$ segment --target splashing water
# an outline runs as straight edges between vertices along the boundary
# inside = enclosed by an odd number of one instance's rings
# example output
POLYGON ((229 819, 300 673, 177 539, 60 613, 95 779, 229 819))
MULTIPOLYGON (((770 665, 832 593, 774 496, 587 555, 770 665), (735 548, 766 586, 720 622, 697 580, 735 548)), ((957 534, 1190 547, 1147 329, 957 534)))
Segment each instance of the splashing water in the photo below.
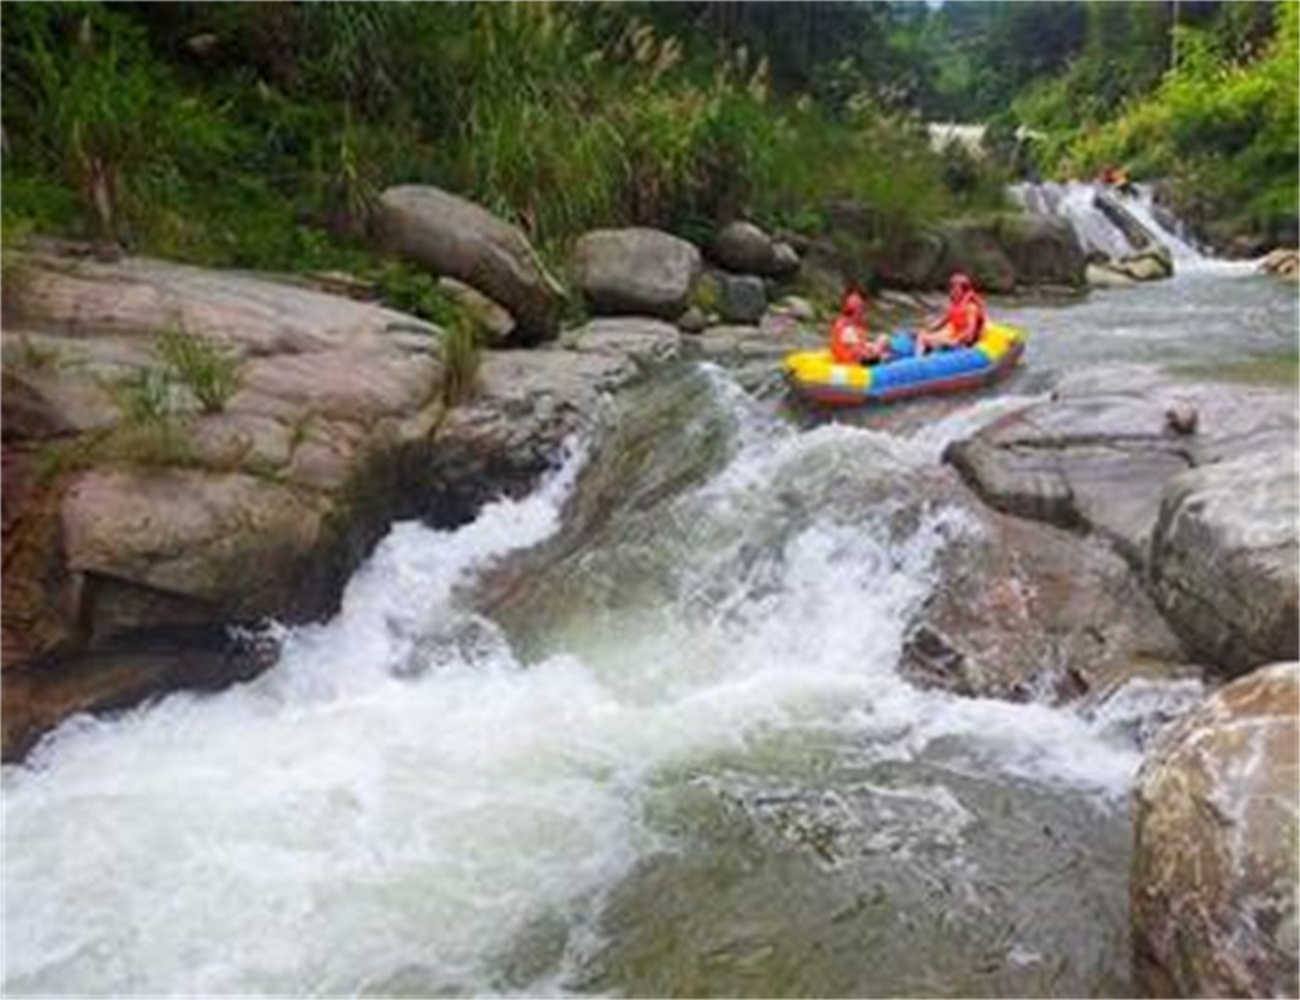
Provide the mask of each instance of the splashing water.
MULTIPOLYGON (((952 538, 979 528, 959 510, 924 499, 941 441, 970 428, 970 413, 910 438, 834 424, 799 434, 773 418, 714 368, 683 377, 697 411, 662 428, 664 460, 630 475, 676 481, 692 428, 713 420, 733 428, 729 452, 701 479, 672 492, 629 482, 616 493, 645 499, 614 511, 496 611, 475 603, 475 581, 516 554, 554 540, 593 465, 577 453, 530 498, 493 504, 454 532, 400 523, 353 578, 334 621, 287 631, 281 663, 257 680, 214 696, 178 695, 111 720, 76 720, 45 742, 26 765, 4 769, 4 985, 7 993, 474 994, 524 991, 805 992, 976 986, 996 992, 1096 987, 1123 953, 1124 798, 1139 758, 1126 735, 1071 713, 914 690, 894 672, 908 619, 936 584, 936 558, 952 538), (1104 874, 1076 871, 1039 833, 1046 827, 1106 844, 1069 847, 1104 874), (821 964, 792 959, 788 947, 814 947, 810 935, 831 944, 821 964), (1052 880, 1047 913, 1019 871, 1052 880), (873 933, 892 943, 888 961, 862 947, 873 933), (1047 961, 1054 948, 1072 957, 1069 973, 1047 961), (1068 925, 1081 906, 1095 931, 1068 925), (939 906, 950 923, 927 929, 939 906), (680 903, 680 927, 662 924, 680 903)), ((655 420, 653 405, 632 399, 626 419, 655 420)), ((977 419, 990 419, 1009 403, 990 400, 977 419)))

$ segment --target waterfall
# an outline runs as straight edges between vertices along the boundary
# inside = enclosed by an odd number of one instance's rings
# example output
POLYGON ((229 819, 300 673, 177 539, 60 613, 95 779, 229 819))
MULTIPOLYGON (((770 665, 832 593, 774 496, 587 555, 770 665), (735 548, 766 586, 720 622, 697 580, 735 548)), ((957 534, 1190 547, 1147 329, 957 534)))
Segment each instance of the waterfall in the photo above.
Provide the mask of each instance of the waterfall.
POLYGON ((1125 194, 1090 183, 1071 181, 1064 183, 1023 183, 1010 186, 1010 193, 1017 203, 1027 212, 1063 217, 1070 221, 1086 253, 1101 253, 1113 260, 1120 260, 1139 251, 1126 234, 1095 202, 1100 189, 1111 197, 1115 207, 1128 215, 1136 226, 1147 233, 1151 240, 1166 247, 1176 262, 1189 263, 1205 260, 1204 255, 1179 233, 1169 227, 1167 215, 1156 208, 1149 185, 1136 185, 1132 194, 1125 194))
POLYGON ((1122 199, 1124 208, 1161 243, 1168 247, 1176 262, 1191 263, 1205 260, 1206 256, 1186 238, 1181 226, 1167 211, 1161 211, 1155 204, 1152 188, 1148 185, 1135 185, 1135 194, 1122 199))

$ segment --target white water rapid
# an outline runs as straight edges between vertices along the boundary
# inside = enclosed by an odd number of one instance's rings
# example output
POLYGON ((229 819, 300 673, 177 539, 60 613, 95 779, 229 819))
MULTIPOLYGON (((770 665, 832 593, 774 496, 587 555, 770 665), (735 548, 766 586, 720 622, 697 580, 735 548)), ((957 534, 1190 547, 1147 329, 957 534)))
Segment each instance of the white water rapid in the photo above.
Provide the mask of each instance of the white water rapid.
MULTIPOLYGON (((558 584, 584 597, 534 621, 533 653, 499 622, 473 610, 468 596, 481 572, 555 535, 586 464, 581 449, 529 499, 496 503, 455 532, 399 523, 354 577, 334 621, 285 632, 281 662, 261 678, 212 696, 180 694, 114 719, 71 721, 3 777, 5 994, 438 995, 648 990, 634 951, 644 947, 665 991, 726 992, 750 981, 703 973, 653 951, 672 929, 645 918, 689 892, 683 913, 700 914, 730 898, 720 879, 770 834, 784 844, 829 837, 799 876, 777 878, 788 850, 765 847, 774 874, 758 896, 716 917, 739 935, 709 960, 729 975, 762 968, 754 989, 836 990, 797 963, 773 966, 744 934, 799 940, 798 886, 817 886, 821 862, 848 843, 912 880, 893 893, 903 915, 872 923, 879 890, 859 890, 823 926, 853 934, 838 962, 912 965, 889 984, 915 992, 965 982, 966 969, 993 962, 1006 990, 1077 988, 1050 951, 1082 919, 1105 951, 1122 949, 1127 794, 1138 760, 1125 717, 1088 720, 1070 712, 917 690, 895 673, 906 622, 936 582, 936 557, 953 538, 979 528, 958 510, 912 497, 906 484, 929 475, 945 440, 1021 401, 988 399, 913 438, 833 424, 798 433, 711 368, 688 377, 701 415, 730 428, 729 449, 701 480, 640 510, 618 510, 590 548, 572 550, 558 584), (958 913, 933 930, 934 952, 896 947, 889 962, 864 950, 869 927, 921 928, 939 902, 958 913), (1055 878, 1019 892, 1017 925, 997 917, 1018 877, 1055 878), (1103 863, 1070 839, 1095 829, 1112 852, 1103 863)), ((808 898, 831 899, 833 879, 808 898)))

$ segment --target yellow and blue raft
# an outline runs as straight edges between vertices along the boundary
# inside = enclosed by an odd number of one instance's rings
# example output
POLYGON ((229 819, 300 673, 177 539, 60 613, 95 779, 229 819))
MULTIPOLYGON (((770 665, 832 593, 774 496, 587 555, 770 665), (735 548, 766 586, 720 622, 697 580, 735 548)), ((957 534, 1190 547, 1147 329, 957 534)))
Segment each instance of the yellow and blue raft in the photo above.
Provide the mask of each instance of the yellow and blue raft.
POLYGON ((965 391, 983 386, 1009 372, 1019 360, 1025 346, 1025 336, 1018 328, 988 321, 979 340, 971 347, 931 352, 922 357, 915 356, 915 339, 911 333, 896 333, 891 336, 891 359, 871 366, 835 363, 828 350, 797 352, 785 356, 785 370, 789 382, 801 395, 820 403, 834 405, 858 405, 869 402, 888 402, 913 396, 965 391))

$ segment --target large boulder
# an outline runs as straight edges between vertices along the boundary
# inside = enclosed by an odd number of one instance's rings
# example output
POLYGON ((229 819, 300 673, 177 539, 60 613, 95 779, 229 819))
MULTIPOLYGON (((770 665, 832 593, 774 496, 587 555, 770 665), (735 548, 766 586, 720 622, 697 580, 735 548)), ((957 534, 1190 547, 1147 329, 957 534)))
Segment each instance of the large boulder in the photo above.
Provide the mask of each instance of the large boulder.
POLYGON ((1265 256, 1257 265, 1260 271, 1295 280, 1300 280, 1300 254, 1294 249, 1276 249, 1265 256))
POLYGON ((1262 450, 1187 471, 1173 478, 1163 490, 1151 547, 1150 570, 1154 595, 1167 617, 1176 624, 1193 653, 1236 674, 1268 662, 1300 656, 1300 550, 1297 535, 1300 516, 1295 448, 1285 447, 1262 450))
POLYGON ((996 293, 1008 293, 1015 290, 1017 282, 1016 269, 1002 245, 996 220, 976 219, 948 220, 940 226, 945 245, 938 267, 938 274, 931 277, 931 284, 945 285, 950 274, 959 271, 969 274, 981 291, 996 293))
POLYGON ((788 244, 777 243, 757 225, 744 221, 737 221, 729 224, 722 229, 709 249, 711 258, 724 269, 739 274, 778 277, 797 269, 799 258, 788 244))
POLYGON ((277 615, 300 617, 327 610, 333 597, 310 585, 325 562, 327 517, 333 506, 323 494, 299 490, 245 474, 183 469, 101 469, 75 476, 61 503, 61 528, 67 568, 78 580, 90 645, 141 628, 220 621, 255 621, 277 615))
POLYGON ((1012 267, 1018 285, 1057 285, 1078 288, 1085 283, 1085 254, 1070 220, 1054 216, 1027 214, 1007 214, 998 217, 995 224, 997 239, 1012 267))
POLYGON ((297 285, 137 258, 110 263, 38 252, 28 255, 17 294, 7 297, 3 345, 5 442, 3 629, 6 759, 67 712, 128 704, 149 682, 187 683, 183 667, 160 668, 160 643, 185 663, 193 650, 197 681, 242 674, 244 662, 220 649, 228 625, 318 617, 331 609, 350 570, 392 518, 417 513, 424 503, 421 479, 440 413, 440 330, 411 316, 297 285), (189 380, 200 373, 170 368, 159 348, 161 335, 181 332, 223 354, 232 374, 228 393, 210 413, 200 406, 189 380), (145 375, 165 388, 148 420, 130 416, 145 375))
POLYGON ((1050 400, 1017 411, 950 445, 944 456, 987 503, 1006 512, 1100 534, 1144 572, 1165 484, 1180 472, 1252 451, 1296 446, 1296 418, 1292 394, 1224 383, 1197 383, 1176 379, 1149 368, 1116 366, 1095 369, 1062 379, 1050 400), (1197 413, 1197 433, 1187 436, 1171 426, 1169 414, 1186 410, 1197 413))
POLYGON ((1092 534, 1107 541, 1140 573, 1167 620, 1191 652, 1231 674, 1266 660, 1296 656, 1296 417, 1292 393, 1221 383, 1189 383, 1148 369, 1109 368, 1063 379, 1052 399, 1014 412, 946 448, 945 457, 984 501, 1001 511, 1092 534))
POLYGON ((386 189, 377 200, 375 219, 376 235, 383 248, 436 274, 461 280, 509 311, 517 323, 514 341, 531 345, 557 336, 564 307, 564 288, 549 274, 522 231, 474 203, 432 186, 406 185, 386 189))
POLYGON ((1119 259, 1111 265, 1116 271, 1138 282, 1158 280, 1170 277, 1173 273, 1173 260, 1170 251, 1162 245, 1153 245, 1119 259))
POLYGON ((1135 838, 1130 892, 1134 974, 1142 995, 1166 997, 1293 997, 1300 994, 1296 888, 1300 882, 1300 767, 1297 763, 1300 665, 1286 662, 1260 669, 1227 685, 1160 735, 1139 774, 1135 796, 1135 838))
POLYGON ((698 249, 686 241, 661 231, 647 228, 629 228, 613 230, 596 230, 583 235, 575 245, 571 264, 576 283, 594 313, 653 316, 673 320, 686 310, 692 285, 701 272, 702 262, 698 249))
POLYGON ((1114 688, 1141 663, 1155 676, 1170 675, 1185 661, 1181 645, 1163 622, 1133 569, 1105 546, 1074 533, 985 510, 970 511, 981 527, 952 540, 940 555, 937 567, 942 579, 909 626, 902 655, 902 673, 920 686, 941 688, 963 695, 1061 703, 1114 688))

